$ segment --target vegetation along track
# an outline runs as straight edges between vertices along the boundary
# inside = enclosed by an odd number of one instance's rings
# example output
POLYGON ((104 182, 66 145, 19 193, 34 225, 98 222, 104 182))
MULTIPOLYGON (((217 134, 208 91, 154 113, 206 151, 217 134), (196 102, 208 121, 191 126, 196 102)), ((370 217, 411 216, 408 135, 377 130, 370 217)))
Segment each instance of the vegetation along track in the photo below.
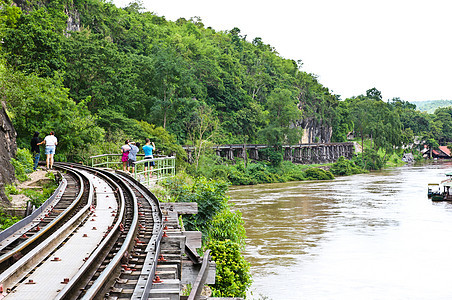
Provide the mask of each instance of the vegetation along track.
MULTIPOLYGON (((92 234, 82 234, 78 231, 84 231, 95 222, 98 215, 108 213, 112 219, 105 230, 100 229, 102 236, 100 240, 94 241, 95 247, 88 253, 74 249, 71 258, 67 260, 75 263, 70 267, 62 267, 74 269, 71 276, 65 277, 55 286, 53 290, 49 289, 45 292, 47 299, 75 299, 80 298, 89 299, 109 297, 115 298, 144 299, 152 286, 159 250, 159 245, 162 234, 162 216, 158 202, 154 195, 134 180, 124 177, 82 166, 59 163, 55 167, 66 172, 63 177, 84 178, 79 185, 79 193, 85 195, 86 200, 81 202, 85 212, 80 208, 78 213, 72 213, 73 218, 79 220, 79 227, 71 226, 70 233, 56 244, 43 237, 40 241, 35 243, 36 247, 42 247, 47 244, 55 244, 53 250, 48 251, 43 261, 29 266, 26 272, 21 264, 12 264, 5 273, 14 273, 14 279, 0 281, 1 287, 11 291, 7 298, 19 299, 25 294, 20 292, 20 284, 36 284, 36 281, 43 281, 39 268, 45 269, 46 262, 52 261, 56 267, 58 262, 66 259, 57 256, 58 251, 64 253, 62 245, 68 245, 73 241, 92 234), (116 202, 116 207, 101 208, 104 202, 111 201, 113 197, 116 202), (95 198, 98 202, 96 207, 95 198)), ((55 205, 52 210, 56 213, 64 209, 55 205)), ((68 194, 74 199, 74 193, 73 189, 67 189, 68 194)), ((29 254, 33 257, 36 250, 30 250, 29 254)), ((62 221, 55 228, 63 228, 62 221)), ((35 297, 40 292, 34 292, 35 297)), ((95 226, 91 230, 98 230, 95 226)), ((71 183, 70 186, 78 186, 71 183)))

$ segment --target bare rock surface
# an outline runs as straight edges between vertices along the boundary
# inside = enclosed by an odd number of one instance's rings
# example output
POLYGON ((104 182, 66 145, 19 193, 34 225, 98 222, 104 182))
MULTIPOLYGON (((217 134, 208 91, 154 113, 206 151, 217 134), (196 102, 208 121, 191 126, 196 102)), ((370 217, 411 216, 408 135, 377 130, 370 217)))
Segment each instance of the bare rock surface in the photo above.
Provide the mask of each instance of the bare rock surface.
POLYGON ((4 192, 4 186, 7 184, 11 184, 15 179, 13 166, 11 164, 11 158, 15 157, 17 151, 16 138, 16 132, 13 126, 11 121, 6 112, 6 105, 2 100, 0 111, 0 198, 2 206, 9 206, 9 201, 6 196, 4 192))
MULTIPOLYGON (((19 190, 32 189, 41 189, 44 184, 50 180, 46 175, 47 172, 38 168, 35 172, 28 174, 29 180, 26 181, 19 184, 17 187, 19 190)), ((13 208, 25 208, 29 199, 29 198, 22 194, 17 195, 12 195, 11 206, 13 208)))

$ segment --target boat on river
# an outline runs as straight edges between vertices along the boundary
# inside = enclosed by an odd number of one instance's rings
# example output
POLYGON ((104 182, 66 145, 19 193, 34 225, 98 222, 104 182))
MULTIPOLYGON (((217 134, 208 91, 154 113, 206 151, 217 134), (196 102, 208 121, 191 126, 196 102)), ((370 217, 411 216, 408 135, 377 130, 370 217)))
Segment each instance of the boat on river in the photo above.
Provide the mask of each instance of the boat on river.
POLYGON ((441 187, 439 183, 429 183, 428 186, 428 198, 434 198, 432 197, 438 198, 439 195, 440 197, 442 193, 441 191, 441 187))
POLYGON ((447 179, 442 181, 441 182, 440 184, 436 183, 429 183, 428 186, 428 197, 433 201, 452 201, 452 172, 448 172, 447 174, 446 172, 447 179))

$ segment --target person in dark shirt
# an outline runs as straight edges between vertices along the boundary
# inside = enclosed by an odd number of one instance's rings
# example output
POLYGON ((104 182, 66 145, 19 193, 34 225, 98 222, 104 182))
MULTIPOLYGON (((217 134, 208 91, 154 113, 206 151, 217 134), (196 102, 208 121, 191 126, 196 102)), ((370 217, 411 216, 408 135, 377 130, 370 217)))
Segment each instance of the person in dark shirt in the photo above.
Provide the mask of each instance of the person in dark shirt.
POLYGON ((41 144, 41 142, 39 136, 39 132, 36 131, 33 136, 31 140, 31 151, 34 158, 34 164, 33 171, 36 171, 40 157, 40 153, 39 144, 41 144))

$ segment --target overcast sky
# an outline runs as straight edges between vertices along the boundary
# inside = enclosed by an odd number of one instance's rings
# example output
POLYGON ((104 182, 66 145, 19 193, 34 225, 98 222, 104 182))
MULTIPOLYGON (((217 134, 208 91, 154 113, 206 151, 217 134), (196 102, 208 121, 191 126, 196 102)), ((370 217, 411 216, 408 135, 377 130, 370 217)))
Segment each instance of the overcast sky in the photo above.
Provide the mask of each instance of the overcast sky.
MULTIPOLYGON (((317 75, 321 83, 343 99, 365 93, 369 89, 374 87, 381 91, 385 100, 397 97, 409 101, 452 99, 452 0, 433 0, 427 1, 409 0, 272 0, 230 0, 226 1, 202 0, 142 0, 146 9, 173 22, 181 17, 188 19, 195 16, 200 17, 205 26, 209 26, 218 31, 238 27, 249 42, 256 37, 261 37, 263 42, 274 47, 280 55, 286 58, 303 61, 303 70, 317 75)), ((126 6, 130 0, 113 0, 118 7, 126 6)))

